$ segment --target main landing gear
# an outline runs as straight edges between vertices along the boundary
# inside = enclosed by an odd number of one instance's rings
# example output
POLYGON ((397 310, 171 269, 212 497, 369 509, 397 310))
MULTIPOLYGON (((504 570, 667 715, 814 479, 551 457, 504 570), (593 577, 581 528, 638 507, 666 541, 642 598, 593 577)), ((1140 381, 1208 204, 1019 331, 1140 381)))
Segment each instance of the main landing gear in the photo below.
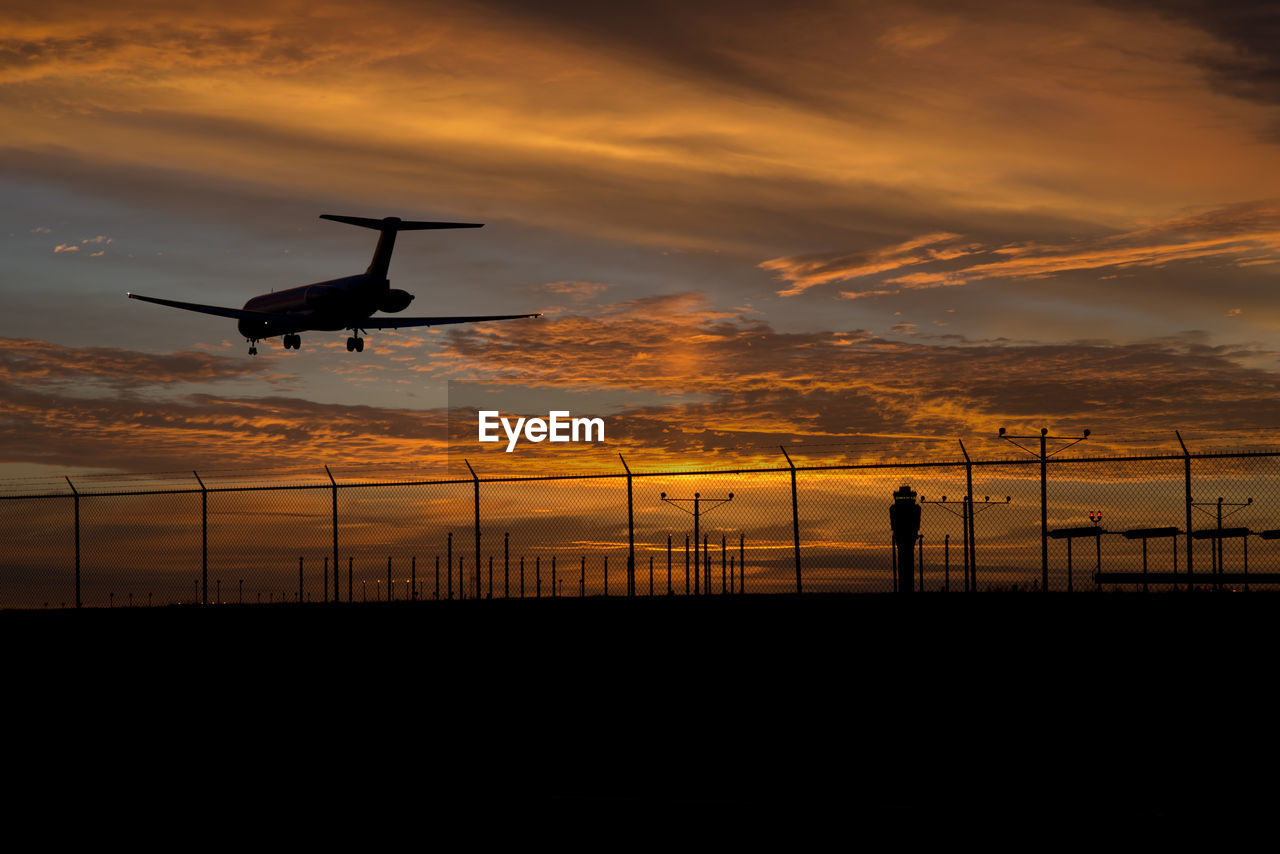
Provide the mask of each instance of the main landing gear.
POLYGON ((363 352, 364 348, 364 339, 361 337, 356 336, 347 338, 347 344, 346 344, 348 352, 363 352))
POLYGON ((286 349, 300 349, 301 343, 300 335, 294 334, 287 334, 283 336, 283 347, 286 349))

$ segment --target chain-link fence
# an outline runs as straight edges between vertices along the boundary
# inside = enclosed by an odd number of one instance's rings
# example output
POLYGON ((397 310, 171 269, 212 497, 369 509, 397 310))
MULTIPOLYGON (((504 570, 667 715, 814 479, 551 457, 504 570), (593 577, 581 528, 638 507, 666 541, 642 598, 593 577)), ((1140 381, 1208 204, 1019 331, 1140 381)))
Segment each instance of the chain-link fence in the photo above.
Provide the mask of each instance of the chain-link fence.
POLYGON ((888 509, 896 489, 907 484, 918 495, 922 524, 912 543, 914 590, 945 591, 1239 588, 1280 584, 1280 470, 1280 451, 1233 453, 997 460, 923 460, 919 462, 671 472, 636 471, 602 475, 369 482, 331 477, 326 469, 271 484, 226 483, 199 475, 155 488, 96 486, 90 477, 49 492, 0 495, 0 608, 159 606, 186 603, 255 603, 615 596, 716 596, 760 593, 887 592, 898 586, 888 509))

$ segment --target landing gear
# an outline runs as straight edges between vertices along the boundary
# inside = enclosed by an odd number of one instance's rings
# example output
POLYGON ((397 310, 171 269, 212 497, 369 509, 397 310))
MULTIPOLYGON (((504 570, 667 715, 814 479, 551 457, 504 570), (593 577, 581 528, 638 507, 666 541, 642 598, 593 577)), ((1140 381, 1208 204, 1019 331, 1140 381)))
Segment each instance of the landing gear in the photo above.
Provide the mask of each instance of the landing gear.
POLYGON ((250 340, 250 346, 248 352, 249 355, 257 355, 256 340, 250 340))
POLYGON ((300 335, 292 334, 287 334, 283 336, 283 345, 285 349, 300 349, 301 343, 300 335))
POLYGON ((361 337, 349 337, 347 340, 347 348, 348 352, 363 352, 364 348, 364 339, 361 337))

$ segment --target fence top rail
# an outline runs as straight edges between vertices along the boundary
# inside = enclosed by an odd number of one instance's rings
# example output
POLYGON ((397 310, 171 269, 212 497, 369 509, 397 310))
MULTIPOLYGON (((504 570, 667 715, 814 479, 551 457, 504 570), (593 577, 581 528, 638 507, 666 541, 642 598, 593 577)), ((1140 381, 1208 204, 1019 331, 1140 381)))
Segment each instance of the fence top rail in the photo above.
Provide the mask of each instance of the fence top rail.
MULTIPOLYGON (((481 483, 502 483, 639 478, 773 474, 789 474, 793 469, 789 466, 774 467, 640 471, 635 470, 586 474, 507 475, 459 478, 315 482, 248 485, 108 490, 79 487, 78 494, 81 498, 300 490, 311 490, 454 485, 481 483)), ((1011 457, 1006 458, 963 460, 926 460, 866 463, 843 463, 794 466, 795 472, 822 472, 915 469, 1038 465, 1039 457, 1011 457)), ((1251 451, 1118 455, 1079 457, 1048 457, 1045 462, 1054 466, 1130 462, 1258 458, 1280 458, 1280 450, 1270 451, 1251 451)), ((28 499, 72 497, 76 494, 69 487, 60 490, 28 493, 0 494, 0 501, 28 499)))

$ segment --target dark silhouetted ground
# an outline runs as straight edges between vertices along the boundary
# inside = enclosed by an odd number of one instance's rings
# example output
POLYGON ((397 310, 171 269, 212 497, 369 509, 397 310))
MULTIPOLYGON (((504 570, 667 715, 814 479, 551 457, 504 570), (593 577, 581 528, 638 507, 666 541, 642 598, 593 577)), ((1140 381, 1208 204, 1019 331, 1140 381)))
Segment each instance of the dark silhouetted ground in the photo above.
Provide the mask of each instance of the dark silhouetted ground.
POLYGON ((1248 816, 1272 800, 1273 700, 1279 596, 1257 594, 953 595, 897 600, 888 596, 451 602, 0 613, 18 777, 48 781, 73 769, 77 789, 120 794, 120 768, 164 784, 138 793, 139 803, 224 804, 302 811, 310 819, 372 809, 371 820, 482 815, 499 822, 617 821, 642 829, 688 821, 779 830, 830 822, 982 827, 1047 826, 1068 830, 1114 823, 1168 827, 1222 815, 1248 816))

